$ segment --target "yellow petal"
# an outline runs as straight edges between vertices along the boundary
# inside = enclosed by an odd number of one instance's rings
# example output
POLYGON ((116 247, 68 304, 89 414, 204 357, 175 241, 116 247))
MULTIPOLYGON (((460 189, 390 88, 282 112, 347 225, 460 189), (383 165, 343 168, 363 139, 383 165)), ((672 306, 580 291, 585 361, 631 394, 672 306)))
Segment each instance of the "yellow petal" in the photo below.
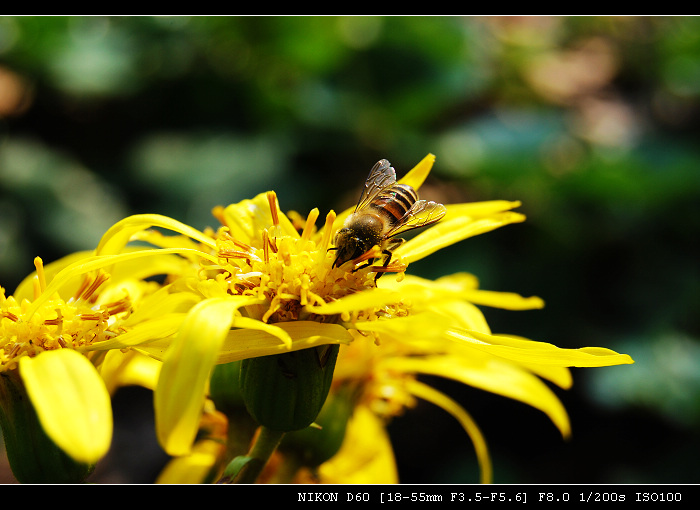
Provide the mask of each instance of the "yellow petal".
POLYGON ((570 368, 553 365, 544 365, 523 363, 519 363, 520 366, 538 376, 555 384, 563 389, 570 389, 573 384, 573 379, 570 368))
POLYGON ((429 386, 414 380, 407 380, 406 382, 408 391, 417 397, 424 399, 440 407, 452 415, 463 427, 471 439, 474 446, 480 468, 481 475, 480 479, 481 483, 492 483, 492 468, 487 446, 484 438, 479 428, 469 414, 457 403, 445 395, 429 386))
POLYGON ((428 154, 411 170, 402 178, 397 182, 409 185, 418 190, 421 186, 429 174, 435 161, 435 156, 432 154, 428 154))
POLYGON ((490 328, 485 317, 480 309, 474 305, 470 303, 462 301, 447 301, 440 304, 437 310, 440 314, 445 316, 448 321, 456 327, 479 331, 487 334, 491 333, 490 328))
POLYGON ((364 310, 371 308, 378 308, 401 301, 402 297, 400 293, 382 289, 374 289, 347 295, 332 302, 316 305, 307 305, 306 310, 311 313, 332 315, 364 310))
POLYGON ((479 341, 471 343, 474 348, 483 350, 491 354, 514 361, 525 363, 571 367, 600 367, 635 363, 629 355, 621 354, 606 348, 596 347, 587 347, 575 349, 560 348, 551 344, 502 335, 490 335, 473 331, 464 331, 462 336, 456 333, 450 334, 455 338, 460 338, 470 337, 479 341))
MULTIPOLYGON (((157 275, 183 273, 192 263, 181 256, 181 253, 166 253, 150 249, 147 253, 147 260, 140 256, 117 259, 105 258, 96 258, 93 252, 77 252, 45 265, 44 270, 45 278, 47 282, 57 281, 50 287, 50 292, 56 292, 65 297, 73 296, 83 282, 81 275, 88 271, 88 267, 95 269, 113 266, 115 262, 119 262, 119 266, 110 268, 110 276, 109 283, 111 287, 115 287, 119 284, 132 285, 137 281, 157 275), (62 271, 70 266, 74 271, 62 271)), ((36 277, 36 270, 23 280, 13 294, 18 301, 25 299, 30 301, 34 299, 34 281, 36 277)), ((198 259, 202 256, 197 250, 182 254, 198 259)), ((128 248, 124 251, 133 252, 144 251, 128 248)))
POLYGON ((216 257, 186 248, 179 249, 175 248, 172 249, 151 249, 134 251, 113 255, 95 256, 82 258, 60 270, 49 284, 41 295, 31 303, 26 312, 29 317, 47 300, 66 285, 71 279, 79 277, 87 272, 105 268, 120 263, 139 259, 176 253, 183 254, 195 254, 199 257, 203 257, 215 262, 217 261, 216 257))
MULTIPOLYGON (((46 282, 52 281, 57 273, 66 267, 79 261, 88 258, 94 254, 90 251, 78 252, 68 255, 48 264, 44 265, 44 271, 46 282)), ((36 277, 36 270, 24 278, 12 295, 20 302, 25 299, 30 301, 34 299, 34 281, 36 277)), ((73 295, 72 291, 67 295, 73 295)), ((77 288, 77 282, 75 287, 77 288)))
POLYGON ((496 215, 475 220, 465 216, 447 216, 440 222, 419 234, 394 250, 394 255, 404 263, 410 263, 423 258, 441 249, 473 236, 487 232, 511 223, 524 221, 525 217, 519 213, 511 212, 504 212, 496 215))
POLYGON ((478 289, 478 281, 475 276, 468 273, 456 273, 438 278, 434 283, 443 292, 447 291, 455 293, 470 302, 479 305, 483 305, 512 310, 521 310, 538 309, 544 307, 544 301, 538 297, 534 296, 530 297, 524 297, 518 294, 506 292, 487 291, 478 289))
POLYGON ((217 362, 226 363, 243 359, 281 353, 308 348, 331 343, 346 344, 352 342, 352 337, 348 330, 338 324, 322 323, 311 321, 295 321, 274 324, 274 327, 280 331, 273 334, 268 328, 244 329, 238 329, 230 331, 221 349, 221 354, 217 362), (289 347, 279 339, 280 332, 286 334, 291 342, 289 347))
POLYGON ((480 290, 473 290, 462 293, 463 298, 475 304, 510 310, 522 310, 539 309, 544 307, 544 301, 540 298, 535 296, 525 297, 515 293, 480 290))
POLYGON ((159 230, 148 229, 150 230, 139 230, 132 235, 131 240, 145 242, 157 247, 166 248, 181 248, 200 249, 201 247, 199 242, 189 236, 183 235, 166 235, 159 230))
POLYGON ((442 290, 448 290, 454 292, 460 292, 466 290, 473 290, 479 288, 479 281, 477 277, 471 273, 461 272, 457 272, 437 278, 436 280, 432 280, 412 275, 406 274, 400 281, 397 275, 387 274, 380 282, 390 281, 394 285, 401 285, 402 283, 406 285, 420 285, 429 287, 437 286, 442 290))
POLYGON ((124 327, 128 328, 146 320, 156 319, 167 314, 174 314, 187 312, 198 302, 202 300, 200 296, 192 292, 184 291, 173 291, 169 286, 165 286, 153 293, 139 299, 139 305, 136 310, 125 319, 122 323, 124 327))
POLYGON ((320 478, 323 483, 338 484, 393 484, 398 483, 398 473, 391 443, 381 420, 364 407, 360 406, 356 408, 354 413, 348 424, 346 435, 340 450, 334 457, 319 467, 320 478))
POLYGON ((61 349, 53 351, 46 351, 33 358, 25 357, 20 360, 20 374, 41 423, 48 436, 63 450, 76 460, 90 464, 99 460, 109 450, 112 434, 112 414, 109 393, 95 368, 86 357, 72 350, 61 349))
MULTIPOLYGON (((233 329, 229 332, 221 347, 216 363, 227 363, 249 358, 277 354, 329 344, 348 344, 354 339, 348 330, 339 324, 323 323, 312 321, 299 321, 278 323, 269 326, 256 320, 259 324, 277 329, 257 328, 233 329)), ((170 339, 152 341, 135 347, 140 352, 158 360, 164 360, 169 345, 170 339)))
POLYGON ((570 424, 565 408, 555 394, 537 377, 518 366, 492 357, 479 356, 478 352, 470 359, 458 358, 454 356, 431 356, 423 358, 394 358, 385 362, 386 368, 408 373, 419 373, 450 378, 462 383, 523 402, 544 412, 557 427, 565 438, 570 435, 570 424))
POLYGON ((205 483, 208 477, 210 476, 218 461, 222 450, 225 446, 219 441, 204 439, 195 444, 189 454, 182 456, 173 458, 165 467, 158 477, 155 483, 162 484, 196 484, 205 483))
POLYGON ((416 303, 427 302, 432 306, 441 301, 465 300, 475 304, 513 310, 525 310, 541 308, 545 305, 539 297, 524 297, 514 293, 478 290, 478 280, 473 275, 466 273, 458 273, 440 278, 434 281, 407 274, 400 282, 396 277, 389 276, 381 281, 382 287, 395 291, 400 292, 402 296, 416 303))
POLYGON ((107 340, 97 342, 85 347, 84 351, 102 351, 110 349, 122 349, 122 348, 139 346, 145 343, 158 343, 158 340, 169 337, 177 332, 181 323, 185 320, 186 314, 181 313, 179 314, 168 314, 161 317, 151 319, 141 324, 135 326, 127 332, 116 336, 107 340))
MULTIPOLYGON (((232 237, 238 240, 255 246, 260 244, 261 236, 260 232, 273 226, 273 220, 269 197, 269 193, 260 193, 251 200, 245 200, 228 206, 223 210, 225 224, 229 227, 232 237)), ((287 216, 282 213, 275 199, 274 204, 276 210, 280 236, 288 236, 299 239, 299 234, 287 216)))
POLYGON ((412 315, 390 319, 384 319, 356 322, 351 325, 359 331, 370 331, 389 335, 400 339, 402 343, 408 344, 434 338, 441 338, 451 326, 440 313, 431 311, 427 311, 412 315))
POLYGON ((108 390, 112 395, 119 387, 135 385, 154 390, 160 371, 161 363, 132 349, 125 352, 115 349, 108 351, 99 369, 100 374, 104 381, 108 390))
POLYGON ((291 350, 293 341, 289 335, 284 329, 279 327, 275 324, 268 324, 256 319, 245 317, 235 317, 231 328, 237 328, 238 332, 242 330, 248 332, 252 330, 262 331, 268 335, 273 337, 277 340, 277 344, 281 350, 287 351, 291 350))
POLYGON ((189 452, 197 431, 210 372, 215 363, 222 344, 231 327, 237 309, 252 303, 258 303, 257 298, 230 296, 226 298, 216 298, 204 300, 193 307, 183 322, 177 335, 165 355, 154 398, 157 436, 164 450, 173 456, 183 455, 189 452))
POLYGON ((467 216, 475 219, 494 215, 494 214, 510 210, 521 206, 521 201, 491 200, 493 201, 487 201, 464 203, 446 205, 448 217, 467 216))
POLYGON ((197 230, 187 225, 165 216, 154 214, 145 214, 141 215, 133 215, 123 219, 115 224, 104 234, 97 247, 95 253, 97 255, 107 255, 119 253, 133 237, 137 233, 153 227, 159 227, 180 233, 198 241, 212 248, 216 248, 216 243, 212 238, 197 230))

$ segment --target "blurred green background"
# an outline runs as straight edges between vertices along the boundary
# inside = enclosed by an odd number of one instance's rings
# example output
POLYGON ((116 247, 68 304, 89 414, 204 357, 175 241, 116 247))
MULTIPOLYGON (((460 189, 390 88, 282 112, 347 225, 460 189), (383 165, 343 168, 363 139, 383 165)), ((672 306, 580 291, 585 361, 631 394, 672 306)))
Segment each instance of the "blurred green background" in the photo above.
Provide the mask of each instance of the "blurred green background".
MULTIPOLYGON (((496 483, 696 483, 700 481, 700 288, 698 236, 700 229, 700 18, 681 17, 1 17, 0 22, 0 284, 10 292, 32 269, 36 254, 49 262, 78 249, 92 249, 110 224, 131 213, 163 213, 201 228, 215 224, 210 209, 275 188, 284 210, 341 209, 355 203, 360 186, 374 162, 387 157, 401 175, 431 151, 438 159, 422 194, 442 202, 518 199, 529 220, 461 243, 411 266, 411 272, 433 277, 461 270, 477 274, 484 288, 540 296, 548 303, 544 310, 520 312, 484 310, 494 332, 511 333, 565 347, 604 346, 632 355, 636 365, 574 370, 574 388, 557 392, 570 413, 574 437, 566 442, 543 414, 519 403, 443 381, 430 381, 462 403, 482 428, 492 452, 496 483)), ((478 479, 472 446, 455 421, 438 409, 424 403, 390 425, 402 482, 473 483, 478 479)), ((113 450, 93 478, 100 482, 152 482, 165 458, 153 439, 151 397, 138 389, 124 389, 115 396, 116 429, 113 450)))

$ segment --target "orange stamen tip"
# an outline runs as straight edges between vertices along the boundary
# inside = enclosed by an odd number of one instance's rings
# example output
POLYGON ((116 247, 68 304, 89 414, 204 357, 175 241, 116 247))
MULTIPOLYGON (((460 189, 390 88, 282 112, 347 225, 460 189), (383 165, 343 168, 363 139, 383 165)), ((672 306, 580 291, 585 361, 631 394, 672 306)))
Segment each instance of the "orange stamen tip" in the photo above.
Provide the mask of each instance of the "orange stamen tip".
POLYGON ((279 226, 278 207, 277 197, 274 191, 267 192, 267 196, 270 207, 272 217, 272 221, 274 226, 279 226))

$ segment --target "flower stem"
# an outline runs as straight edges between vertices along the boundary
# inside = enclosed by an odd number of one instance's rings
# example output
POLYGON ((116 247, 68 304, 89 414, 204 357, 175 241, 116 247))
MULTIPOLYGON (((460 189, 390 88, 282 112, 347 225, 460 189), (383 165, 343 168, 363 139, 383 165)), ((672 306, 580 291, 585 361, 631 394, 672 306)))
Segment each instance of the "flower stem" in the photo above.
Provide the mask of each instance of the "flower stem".
POLYGON ((223 477, 220 483, 227 483, 246 484, 255 483, 269 459, 279 445, 285 433, 284 431, 272 430, 262 425, 259 429, 257 437, 252 447, 246 456, 247 460, 243 466, 236 472, 228 476, 223 477))

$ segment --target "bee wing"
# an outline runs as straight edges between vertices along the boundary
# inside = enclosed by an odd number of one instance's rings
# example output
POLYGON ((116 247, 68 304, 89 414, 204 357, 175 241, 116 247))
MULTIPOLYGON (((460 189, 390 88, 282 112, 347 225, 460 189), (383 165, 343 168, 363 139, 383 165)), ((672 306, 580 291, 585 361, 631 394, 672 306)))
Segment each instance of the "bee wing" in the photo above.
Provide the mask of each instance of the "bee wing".
POLYGON ((423 227, 435 223, 444 217, 446 213, 446 207, 442 204, 431 201, 419 200, 405 214, 386 234, 387 238, 393 237, 399 234, 413 229, 423 227))
POLYGON ((371 170, 365 182, 363 190, 355 210, 358 211, 367 207, 381 191, 391 186, 396 183, 396 174, 394 169, 388 160, 382 159, 375 164, 371 170))

